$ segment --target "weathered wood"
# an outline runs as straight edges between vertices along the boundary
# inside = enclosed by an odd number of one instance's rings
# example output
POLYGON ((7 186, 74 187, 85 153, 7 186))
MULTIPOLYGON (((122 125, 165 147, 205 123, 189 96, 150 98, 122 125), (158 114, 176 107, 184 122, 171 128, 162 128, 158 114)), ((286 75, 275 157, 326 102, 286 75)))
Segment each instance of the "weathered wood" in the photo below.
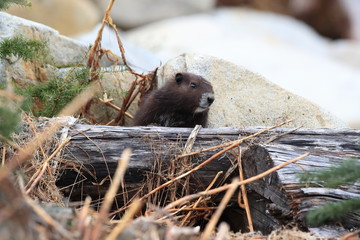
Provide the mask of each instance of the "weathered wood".
MULTIPOLYGON (((261 146, 253 146, 248 149, 243 156, 244 170, 245 174, 249 177, 254 176, 272 167, 280 164, 286 161, 306 152, 310 152, 310 155, 294 164, 289 165, 268 176, 261 180, 249 184, 249 188, 272 203, 267 209, 273 215, 278 214, 277 220, 287 219, 291 219, 299 224, 307 230, 309 227, 305 219, 306 213, 322 204, 339 201, 339 200, 353 198, 360 198, 360 183, 358 182, 350 186, 345 185, 335 189, 320 187, 311 187, 300 184, 297 175, 306 171, 324 170, 330 167, 338 166, 341 162, 350 157, 360 159, 360 148, 359 144, 360 136, 360 131, 347 129, 338 130, 324 129, 306 129, 296 131, 270 143, 261 146)), ((356 212, 341 220, 341 224, 346 228, 360 228, 360 212, 356 212)), ((284 130, 274 131, 281 132, 284 130)))
MULTIPOLYGON (((167 129, 169 128, 151 127, 135 128, 77 125, 76 124, 70 132, 72 138, 70 142, 66 147, 62 157, 64 161, 71 162, 82 166, 86 171, 81 171, 83 176, 72 169, 72 165, 65 171, 57 183, 59 187, 71 186, 63 190, 68 195, 75 200, 81 200, 88 194, 94 199, 101 197, 107 190, 110 183, 108 176, 113 174, 122 151, 126 148, 131 148, 133 152, 125 178, 127 193, 129 198, 133 197, 142 186, 146 179, 146 175, 152 171, 156 161, 162 162, 164 176, 173 157, 182 152, 187 139, 192 129, 179 128, 167 129), (74 182, 79 182, 76 187, 71 187, 74 182)), ((205 189, 212 180, 218 171, 222 171, 227 172, 232 165, 228 154, 225 154, 194 174, 193 191, 201 191, 205 189)), ((194 149, 201 149, 228 141, 229 137, 217 136, 202 130, 205 134, 199 135, 195 144, 194 149)), ((217 151, 210 151, 199 155, 191 159, 194 164, 205 160, 217 151)), ((122 205, 124 199, 118 198, 119 205, 122 205)), ((232 140, 237 136, 231 136, 232 140)))
MULTIPOLYGON (((338 189, 312 188, 300 185, 295 174, 308 170, 323 169, 331 166, 335 166, 348 157, 360 158, 359 142, 360 136, 360 131, 347 129, 302 129, 284 135, 266 144, 262 144, 275 136, 286 133, 290 129, 276 129, 248 141, 243 146, 251 146, 243 152, 242 160, 246 177, 250 177, 309 151, 311 155, 274 173, 263 179, 248 185, 251 210, 255 227, 266 232, 290 222, 294 222, 307 229, 308 227, 304 219, 304 214, 320 204, 352 197, 360 197, 360 184, 357 183, 351 186, 344 186, 338 189)), ((69 165, 57 183, 59 187, 63 187, 65 193, 74 200, 82 200, 88 194, 94 199, 102 197, 107 190, 110 182, 107 176, 112 175, 115 170, 119 156, 124 149, 128 147, 133 148, 133 154, 125 178, 128 197, 134 196, 143 185, 146 174, 152 171, 156 160, 162 162, 163 169, 155 173, 165 173, 164 165, 168 167, 174 156, 182 152, 185 143, 192 129, 180 128, 146 127, 122 127, 75 125, 69 133, 72 137, 63 154, 63 160, 84 166, 80 174, 69 165), (71 185, 75 182, 79 184, 71 185)), ((235 128, 201 129, 194 144, 194 150, 199 150, 255 133, 264 129, 255 127, 247 128, 235 128)), ((219 171, 227 171, 238 161, 232 151, 221 156, 191 176, 191 192, 204 190, 219 171)), ((356 213, 342 221, 345 227, 360 227, 360 215, 356 213)), ((191 162, 196 165, 214 154, 218 151, 215 150, 199 154, 192 158, 191 162)), ((120 194, 117 204, 122 205, 124 197, 120 194)), ((229 177, 221 181, 229 181, 229 177)), ((235 198, 233 204, 237 205, 235 198)))

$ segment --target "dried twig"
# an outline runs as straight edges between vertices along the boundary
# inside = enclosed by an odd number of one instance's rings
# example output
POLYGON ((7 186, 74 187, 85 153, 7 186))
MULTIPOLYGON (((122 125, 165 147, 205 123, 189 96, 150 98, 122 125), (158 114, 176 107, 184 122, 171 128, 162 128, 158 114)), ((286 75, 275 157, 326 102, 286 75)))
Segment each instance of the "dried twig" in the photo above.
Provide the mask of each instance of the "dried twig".
POLYGON ((180 158, 194 155, 209 151, 214 150, 219 148, 224 147, 231 145, 235 145, 236 146, 244 141, 254 137, 271 130, 275 128, 277 128, 290 122, 294 120, 288 120, 284 122, 271 127, 263 130, 256 133, 243 138, 238 140, 232 141, 219 145, 204 149, 198 151, 190 152, 192 153, 183 154, 176 157, 179 158, 180 158))
POLYGON ((37 176, 36 178, 30 187, 26 190, 26 194, 29 194, 31 191, 37 184, 40 180, 46 169, 49 163, 60 151, 66 144, 70 141, 71 137, 67 137, 61 144, 52 154, 49 158, 45 160, 45 161, 42 165, 41 171, 40 169, 32 176, 37 176))
MULTIPOLYGON (((173 208, 183 203, 199 197, 202 196, 212 195, 226 190, 231 187, 231 184, 227 184, 218 188, 207 191, 203 191, 198 193, 186 196, 176 201, 169 204, 164 208, 167 210, 173 208)), ((278 170, 305 157, 306 157, 311 153, 306 153, 302 155, 272 168, 260 174, 247 179, 243 181, 239 181, 235 183, 239 185, 247 184, 262 178, 273 172, 278 170)))
POLYGON ((360 235, 360 230, 359 230, 352 232, 345 235, 340 238, 340 240, 350 240, 355 239, 353 240, 358 239, 359 239, 360 235), (353 238, 351 237, 356 237, 356 236, 359 238, 353 238))
POLYGON ((276 140, 277 139, 281 138, 281 137, 294 132, 299 129, 303 127, 302 126, 298 126, 300 127, 297 127, 286 132, 273 137, 264 142, 263 144, 265 144, 265 145, 270 143, 271 142, 276 140))
POLYGON ((110 17, 110 13, 112 8, 115 1, 116 0, 110 0, 106 11, 102 21, 102 24, 99 30, 93 46, 90 52, 89 57, 87 64, 87 67, 90 68, 98 68, 98 63, 99 59, 94 59, 96 53, 100 52, 101 48, 101 41, 103 30, 107 22, 110 17))
POLYGON ((191 152, 192 149, 197 136, 202 127, 201 125, 196 125, 190 134, 188 138, 184 148, 183 153, 184 154, 191 152))
MULTIPOLYGON (((241 185, 241 192, 243 201, 249 226, 249 228, 250 232, 254 232, 253 224, 251 215, 250 210, 249 202, 248 201, 246 187, 245 185, 241 185)), ((238 163, 239 169, 239 173, 240 181, 244 181, 244 175, 242 166, 241 155, 241 150, 239 147, 238 163)))
MULTIPOLYGON (((104 93, 103 98, 104 99, 99 98, 100 101, 112 108, 120 112, 121 110, 122 112, 122 108, 119 107, 111 103, 112 100, 114 100, 110 98, 110 100, 107 96, 107 93, 104 93)), ((125 112, 125 115, 130 118, 133 119, 133 116, 127 112, 125 112)))
MULTIPOLYGON (((218 172, 212 181, 208 186, 205 191, 206 191, 210 190, 218 178, 223 172, 221 171, 219 172, 218 172)), ((191 212, 189 212, 183 219, 180 225, 181 226, 183 226, 186 222, 190 216, 191 214, 191 212)), ((200 197, 195 203, 192 208, 192 209, 196 209, 200 202, 202 201, 203 197, 200 197)))

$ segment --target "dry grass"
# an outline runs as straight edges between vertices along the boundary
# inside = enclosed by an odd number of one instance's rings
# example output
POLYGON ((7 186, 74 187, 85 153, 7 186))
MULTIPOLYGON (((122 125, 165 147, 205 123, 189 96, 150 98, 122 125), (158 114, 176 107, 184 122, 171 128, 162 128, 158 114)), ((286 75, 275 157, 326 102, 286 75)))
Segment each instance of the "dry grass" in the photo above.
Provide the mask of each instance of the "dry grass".
MULTIPOLYGON (((145 231, 153 237, 148 239, 168 239, 169 235, 174 239, 201 239, 230 239, 228 228, 223 226, 215 237, 215 227, 228 201, 238 187, 262 177, 286 165, 298 160, 306 155, 301 156, 286 163, 273 168, 263 174, 246 180, 234 179, 232 183, 214 188, 213 183, 223 173, 218 173, 211 184, 202 192, 191 194, 180 189, 189 189, 189 182, 186 178, 190 176, 207 163, 209 159, 196 166, 189 165, 190 161, 183 156, 180 162, 175 150, 174 157, 170 170, 166 174, 161 170, 162 164, 160 156, 151 176, 151 181, 147 181, 148 185, 143 188, 144 195, 139 199, 127 200, 127 210, 120 220, 114 220, 108 219, 111 204, 121 184, 126 168, 126 163, 129 159, 129 153, 125 153, 121 158, 118 169, 112 178, 112 182, 98 212, 91 209, 90 204, 91 200, 87 198, 83 204, 76 209, 76 214, 68 217, 71 224, 63 225, 62 221, 46 212, 40 203, 49 202, 54 203, 58 206, 64 206, 60 193, 55 184, 58 173, 59 160, 57 154, 69 139, 64 137, 63 141, 56 137, 52 137, 38 146, 33 157, 23 161, 20 169, 24 172, 18 177, 27 184, 11 187, 15 199, 8 200, 0 203, 3 207, 0 214, 5 217, 6 221, 15 224, 21 220, 11 221, 10 215, 18 214, 8 202, 20 201, 28 207, 30 217, 26 220, 35 227, 28 230, 35 236, 45 236, 49 239, 116 239, 119 234, 135 236, 143 235, 145 231), (181 226, 190 226, 198 219, 204 218, 206 212, 209 217, 209 222, 205 227, 204 233, 200 233, 198 228, 180 227, 181 226), (214 208, 211 196, 223 191, 227 191, 221 203, 214 208), (146 210, 143 216, 140 209, 142 205, 146 206, 146 210), (49 226, 48 230, 41 225, 49 226)), ((37 129, 44 129, 51 128, 52 124, 48 121, 35 121, 27 117, 22 128, 27 130, 15 138, 15 142, 21 147, 26 145, 41 134, 37 129)), ((231 150, 239 145, 241 141, 237 141, 225 145, 226 151, 221 150, 213 156, 217 156, 231 150)), ((13 185, 13 174, 8 172, 3 178, 1 183, 9 183, 13 185)), ((8 159, 14 159, 10 151, 11 147, 7 146, 4 163, 9 164, 8 159)), ((192 148, 187 147, 187 153, 192 148)), ((1 150, 5 151, 5 145, 1 150)), ((255 238, 243 238, 247 239, 257 239, 255 238)))

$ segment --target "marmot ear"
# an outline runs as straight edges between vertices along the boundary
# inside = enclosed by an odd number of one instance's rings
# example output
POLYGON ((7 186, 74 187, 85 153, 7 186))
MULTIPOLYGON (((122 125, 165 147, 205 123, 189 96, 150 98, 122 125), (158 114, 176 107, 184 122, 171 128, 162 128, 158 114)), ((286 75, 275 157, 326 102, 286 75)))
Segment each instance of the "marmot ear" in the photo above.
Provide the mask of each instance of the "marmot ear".
POLYGON ((175 76, 175 79, 178 85, 179 84, 182 82, 183 78, 183 74, 179 73, 178 72, 175 76))

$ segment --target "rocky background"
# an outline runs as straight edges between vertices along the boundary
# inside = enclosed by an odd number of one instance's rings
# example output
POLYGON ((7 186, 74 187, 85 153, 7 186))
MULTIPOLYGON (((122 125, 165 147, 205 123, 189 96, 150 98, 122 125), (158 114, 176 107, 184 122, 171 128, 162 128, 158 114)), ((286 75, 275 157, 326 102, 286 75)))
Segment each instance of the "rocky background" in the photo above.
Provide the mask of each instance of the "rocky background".
MULTIPOLYGON (((230 126, 273 125, 287 119, 296 119, 292 125, 314 128, 321 127, 345 127, 360 128, 360 2, 356 0, 329 1, 325 0, 203 0, 196 1, 186 0, 166 1, 162 0, 123 0, 115 2, 111 15, 114 22, 117 26, 124 45, 128 62, 138 72, 146 73, 160 66, 158 80, 160 84, 176 71, 188 71, 203 75, 214 84, 216 99, 210 115, 210 126, 230 126)), ((72 65, 86 62, 86 54, 89 45, 94 43, 103 16, 109 1, 97 0, 48 0, 44 1, 33 0, 30 8, 13 6, 5 13, 0 11, 0 40, 20 33, 26 36, 48 40, 52 59, 45 67, 37 68, 21 61, 0 62, 0 81, 18 81, 18 84, 26 84, 30 81, 44 81, 52 74, 66 71, 72 65)), ((118 75, 112 73, 102 79, 109 89, 127 89, 128 84, 135 79, 125 73, 118 75)), ((119 50, 114 31, 107 27, 103 34, 102 47, 120 56, 119 50)), ((95 116, 98 122, 106 122, 110 109, 104 109, 100 111, 96 108, 95 112, 102 112, 101 116, 95 116)), ((112 67, 105 61, 102 67, 112 67)), ((135 112, 136 107, 129 111, 135 112)))

